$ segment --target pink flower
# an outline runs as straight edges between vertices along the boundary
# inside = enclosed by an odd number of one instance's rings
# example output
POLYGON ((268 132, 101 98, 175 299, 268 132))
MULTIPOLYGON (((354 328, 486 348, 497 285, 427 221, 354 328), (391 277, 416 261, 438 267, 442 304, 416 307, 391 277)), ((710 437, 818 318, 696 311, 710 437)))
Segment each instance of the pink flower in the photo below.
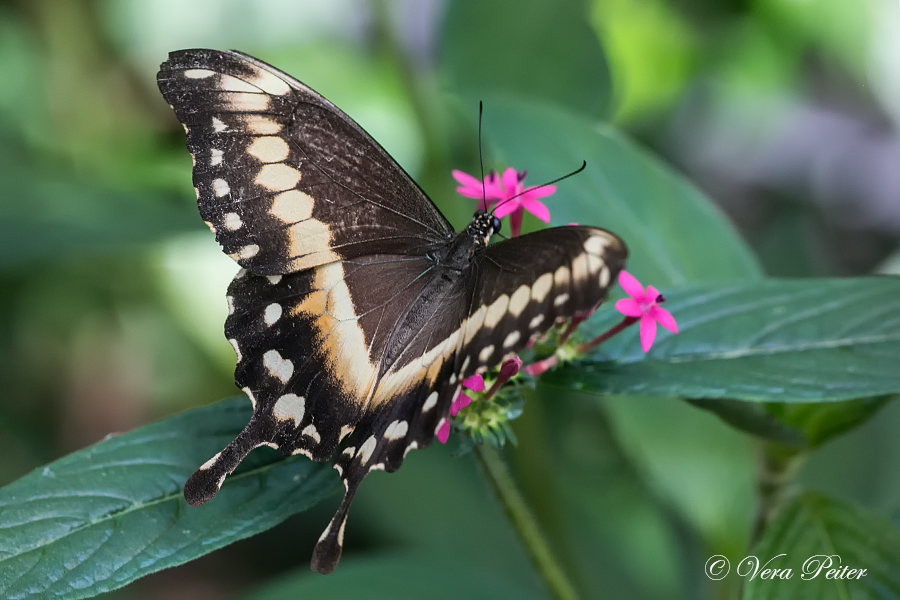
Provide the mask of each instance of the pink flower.
MULTIPOLYGON (((462 386, 451 404, 450 415, 454 417, 464 408, 472 403, 472 398, 462 391, 462 387, 479 393, 485 391, 485 382, 479 373, 462 381, 462 386)), ((440 422, 436 435, 441 444, 446 444, 449 437, 450 429, 450 419, 445 416, 440 422)))
POLYGON ((460 410, 471 404, 472 398, 462 391, 463 387, 479 393, 485 391, 485 383, 481 375, 477 374, 462 381, 462 386, 459 391, 451 406, 450 412, 451 416, 456 416, 460 410))
POLYGON ((642 349, 645 353, 649 351, 655 339, 657 328, 657 322, 672 333, 678 333, 677 323, 672 315, 658 305, 666 299, 651 285, 645 289, 636 278, 623 269, 619 274, 618 279, 620 285, 631 298, 621 299, 616 303, 615 308, 625 316, 640 319, 640 337, 642 349))
POLYGON ((496 205, 494 215, 500 218, 510 215, 512 238, 519 235, 525 209, 545 223, 549 223, 550 219, 549 209, 538 199, 554 194, 557 186, 550 185, 525 189, 523 182, 527 174, 526 170, 518 172, 510 166, 503 172, 502 177, 493 171, 484 178, 484 183, 472 176, 457 170, 452 171, 454 177, 460 184, 456 191, 466 197, 480 199, 484 197, 487 201, 488 207, 496 205))
POLYGON ((440 422, 439 427, 436 433, 436 437, 441 444, 446 444, 449 437, 450 429, 450 423, 449 419, 445 417, 440 422))

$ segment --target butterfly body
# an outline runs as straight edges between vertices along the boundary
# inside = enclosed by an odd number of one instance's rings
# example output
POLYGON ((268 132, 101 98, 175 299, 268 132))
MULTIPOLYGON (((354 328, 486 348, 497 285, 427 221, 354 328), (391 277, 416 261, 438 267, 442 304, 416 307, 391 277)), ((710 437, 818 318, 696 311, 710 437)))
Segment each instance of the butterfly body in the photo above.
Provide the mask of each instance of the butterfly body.
POLYGON ((457 234, 428 198, 382 148, 343 112, 304 84, 258 60, 236 52, 187 50, 172 53, 159 72, 158 85, 186 129, 200 211, 225 251, 244 267, 229 287, 225 334, 237 353, 235 381, 254 403, 254 415, 240 436, 195 472, 185 485, 185 497, 192 506, 208 502, 248 452, 259 445, 277 446, 285 455, 302 454, 320 462, 332 460, 348 491, 316 548, 312 568, 330 573, 339 561, 347 512, 361 480, 373 470, 396 471, 409 451, 429 445, 445 419, 463 379, 495 367, 560 321, 592 311, 603 299, 628 255, 624 243, 611 232, 592 227, 556 227, 490 245, 500 221, 482 210, 457 234))

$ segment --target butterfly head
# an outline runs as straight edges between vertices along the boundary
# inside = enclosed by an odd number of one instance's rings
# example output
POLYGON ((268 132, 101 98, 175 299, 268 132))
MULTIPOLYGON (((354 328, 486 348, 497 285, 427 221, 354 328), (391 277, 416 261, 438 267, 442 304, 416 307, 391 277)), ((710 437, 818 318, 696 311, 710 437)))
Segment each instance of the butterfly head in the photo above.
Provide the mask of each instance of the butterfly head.
POLYGON ((475 238, 481 241, 486 247, 492 235, 499 232, 501 228, 501 219, 484 210, 478 210, 475 213, 471 222, 466 230, 475 238))

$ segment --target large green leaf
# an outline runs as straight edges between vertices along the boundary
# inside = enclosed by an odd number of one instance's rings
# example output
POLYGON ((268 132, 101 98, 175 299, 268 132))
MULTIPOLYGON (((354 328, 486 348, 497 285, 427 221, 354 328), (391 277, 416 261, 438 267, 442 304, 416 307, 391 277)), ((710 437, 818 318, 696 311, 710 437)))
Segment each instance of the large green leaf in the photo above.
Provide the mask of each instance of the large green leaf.
POLYGON ((368 600, 426 598, 433 600, 484 599, 512 599, 535 600, 547 598, 547 593, 519 582, 513 582, 489 573, 477 565, 452 556, 413 554, 394 554, 361 558, 347 557, 335 573, 327 577, 318 576, 306 570, 290 575, 259 591, 246 596, 243 600, 297 600, 302 599, 331 600, 363 599, 368 600))
MULTIPOLYGON (((886 600, 900 598, 900 532, 894 526, 855 507, 812 492, 807 492, 795 499, 768 528, 752 553, 761 563, 756 577, 745 576, 746 585, 743 600, 886 600), (769 568, 792 569, 792 576, 787 579, 762 579, 763 565, 771 559, 769 568), (830 569, 846 567, 858 570, 853 578, 836 579, 827 577, 830 569), (865 575, 859 576, 858 569, 865 569, 865 575)), ((740 568, 742 573, 753 569, 752 559, 740 568)), ((735 564, 730 576, 734 577, 738 568, 735 564)))
MULTIPOLYGON (((883 277, 834 280, 773 280, 736 284, 703 284, 666 290, 667 306, 679 323, 680 334, 674 335, 660 329, 659 339, 647 356, 641 350, 636 326, 591 352, 587 357, 544 376, 544 381, 594 392, 700 398, 728 398, 757 401, 800 402, 835 401, 900 393, 900 278, 883 277)), ((589 322, 585 331, 589 336, 604 331, 620 320, 621 315, 608 306, 589 322)))
POLYGON ((336 476, 302 456, 283 460, 276 451, 254 451, 235 474, 227 478, 220 493, 206 505, 191 509, 183 499, 181 488, 188 476, 202 463, 222 448, 246 425, 251 413, 247 399, 240 398, 193 410, 105 441, 60 459, 0 489, 0 595, 4 598, 85 598, 120 587, 144 575, 185 562, 272 527, 294 513, 305 510, 341 487, 336 476))
POLYGON ((565 225, 571 222, 604 227, 620 235, 630 247, 628 270, 641 279, 656 286, 722 279, 758 278, 761 271, 752 253, 720 211, 687 180, 612 129, 552 107, 505 97, 490 97, 485 102, 484 129, 492 145, 506 161, 517 169, 530 169, 526 183, 537 184, 555 178, 587 162, 585 171, 559 184, 558 193, 546 200, 555 225, 565 225))
POLYGON ((610 78, 605 57, 596 35, 588 23, 589 8, 584 0, 559 0, 552 2, 537 0, 454 0, 449 3, 444 22, 442 54, 442 66, 452 85, 466 97, 477 101, 492 92, 507 92, 517 95, 548 100, 589 115, 602 116, 608 109, 610 90, 610 78))

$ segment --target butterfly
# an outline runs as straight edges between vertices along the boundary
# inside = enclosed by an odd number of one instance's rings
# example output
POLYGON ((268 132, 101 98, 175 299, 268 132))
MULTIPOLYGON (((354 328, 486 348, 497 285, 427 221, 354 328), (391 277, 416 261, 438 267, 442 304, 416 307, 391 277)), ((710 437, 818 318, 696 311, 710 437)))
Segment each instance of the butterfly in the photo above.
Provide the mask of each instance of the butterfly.
POLYGON ((237 355, 235 381, 254 405, 249 425, 225 448, 204 464, 186 482, 183 493, 189 505, 200 506, 214 497, 225 479, 252 449, 264 445, 279 448, 284 455, 302 454, 318 462, 332 461, 346 488, 344 498, 313 552, 312 569, 331 573, 340 559, 348 510, 361 481, 373 470, 396 471, 409 451, 428 446, 445 420, 463 379, 491 369, 560 322, 592 311, 604 298, 628 256, 624 241, 607 230, 582 226, 555 227, 490 245, 502 223, 488 211, 479 210, 459 234, 394 159, 350 117, 308 86, 265 63, 240 52, 197 49, 172 52, 157 73, 158 87, 185 128, 200 214, 226 253, 242 267, 228 288, 225 332, 237 355))

